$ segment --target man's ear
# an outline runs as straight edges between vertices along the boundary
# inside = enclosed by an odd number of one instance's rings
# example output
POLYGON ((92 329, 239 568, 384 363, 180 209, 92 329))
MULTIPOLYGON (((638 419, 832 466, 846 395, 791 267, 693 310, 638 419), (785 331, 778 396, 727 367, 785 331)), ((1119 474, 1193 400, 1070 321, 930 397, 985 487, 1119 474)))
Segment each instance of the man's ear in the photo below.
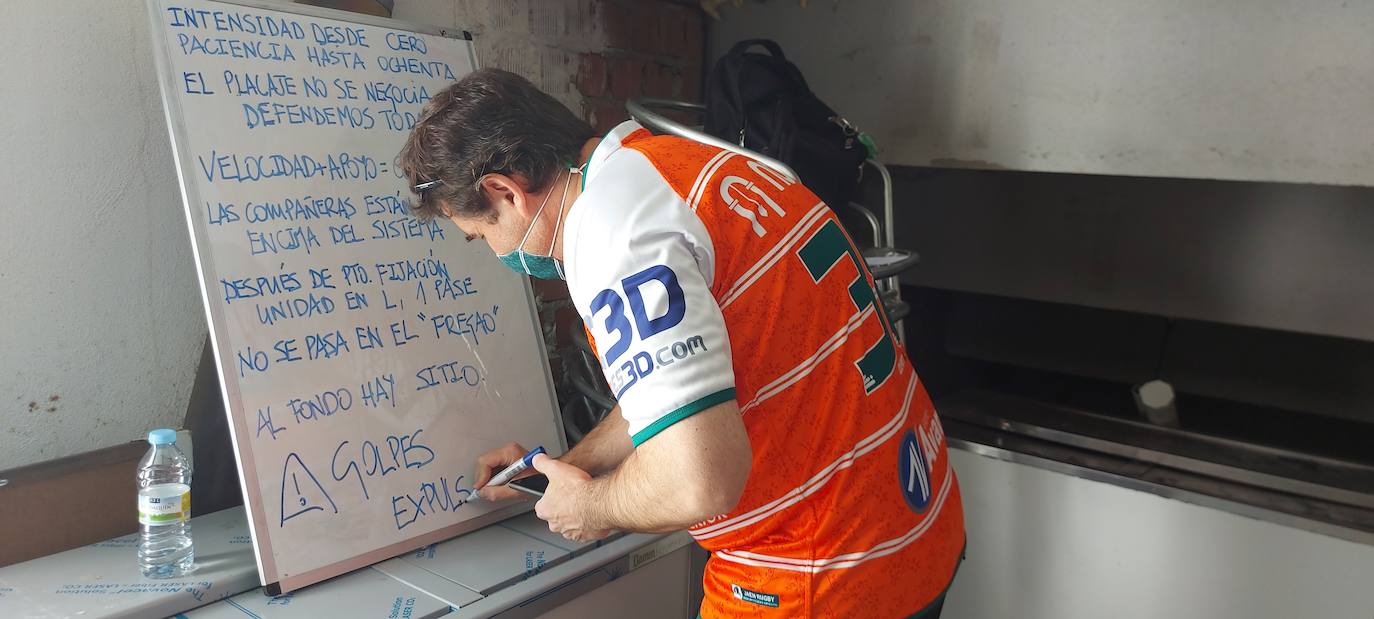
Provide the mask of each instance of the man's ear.
POLYGON ((479 181, 479 186, 498 214, 509 208, 513 208, 522 218, 527 220, 532 219, 534 214, 524 185, 516 178, 502 174, 493 173, 485 176, 479 181))

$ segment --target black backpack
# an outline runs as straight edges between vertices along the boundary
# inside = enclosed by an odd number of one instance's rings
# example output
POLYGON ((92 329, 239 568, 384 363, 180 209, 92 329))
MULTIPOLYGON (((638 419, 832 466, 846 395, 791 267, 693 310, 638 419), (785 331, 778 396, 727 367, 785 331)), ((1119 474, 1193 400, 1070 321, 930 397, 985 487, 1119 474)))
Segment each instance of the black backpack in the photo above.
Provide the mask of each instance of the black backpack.
POLYGON ((868 154, 857 130, 817 97, 809 88, 799 70, 787 60, 776 42, 764 39, 751 39, 737 43, 714 65, 707 80, 705 98, 705 131, 717 137, 780 160, 793 168, 803 183, 835 210, 849 203, 859 182, 862 165, 868 154), (754 45, 762 45, 770 54, 746 51, 754 45))

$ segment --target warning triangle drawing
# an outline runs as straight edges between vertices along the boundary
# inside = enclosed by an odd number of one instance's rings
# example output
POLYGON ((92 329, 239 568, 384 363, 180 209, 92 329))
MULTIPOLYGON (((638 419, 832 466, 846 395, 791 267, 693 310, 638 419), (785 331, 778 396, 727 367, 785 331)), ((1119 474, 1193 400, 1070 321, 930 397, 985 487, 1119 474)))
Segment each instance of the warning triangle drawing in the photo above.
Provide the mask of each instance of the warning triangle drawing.
POLYGON ((337 506, 313 474, 305 465, 294 451, 287 456, 283 470, 281 489, 281 517, 280 526, 284 526, 285 522, 300 515, 316 510, 324 511, 326 502, 333 513, 338 513, 337 506))

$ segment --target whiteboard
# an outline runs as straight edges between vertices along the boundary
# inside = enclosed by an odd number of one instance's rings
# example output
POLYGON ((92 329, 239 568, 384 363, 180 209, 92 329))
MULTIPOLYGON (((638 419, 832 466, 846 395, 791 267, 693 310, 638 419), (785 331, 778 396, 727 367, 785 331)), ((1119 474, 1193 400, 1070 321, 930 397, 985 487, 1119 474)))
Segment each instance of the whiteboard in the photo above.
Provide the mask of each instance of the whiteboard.
POLYGON ((149 0, 155 57, 182 193, 262 584, 273 590, 289 591, 530 509, 469 501, 475 456, 512 440, 562 453, 566 447, 528 279, 505 268, 482 243, 467 244, 450 221, 423 222, 408 215, 410 194, 394 160, 425 100, 476 67, 470 36, 300 5, 204 0, 149 0))

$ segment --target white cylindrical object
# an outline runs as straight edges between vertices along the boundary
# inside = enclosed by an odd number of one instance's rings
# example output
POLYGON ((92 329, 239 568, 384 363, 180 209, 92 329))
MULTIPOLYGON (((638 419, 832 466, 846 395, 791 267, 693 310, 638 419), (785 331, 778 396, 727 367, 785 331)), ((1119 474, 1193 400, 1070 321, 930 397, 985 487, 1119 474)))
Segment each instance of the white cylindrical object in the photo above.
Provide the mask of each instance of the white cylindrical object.
POLYGON ((1136 386, 1133 390, 1133 395, 1139 411, 1147 420, 1156 425, 1171 427, 1179 427, 1179 418, 1175 402, 1175 392, 1170 384, 1162 380, 1153 380, 1136 386))

